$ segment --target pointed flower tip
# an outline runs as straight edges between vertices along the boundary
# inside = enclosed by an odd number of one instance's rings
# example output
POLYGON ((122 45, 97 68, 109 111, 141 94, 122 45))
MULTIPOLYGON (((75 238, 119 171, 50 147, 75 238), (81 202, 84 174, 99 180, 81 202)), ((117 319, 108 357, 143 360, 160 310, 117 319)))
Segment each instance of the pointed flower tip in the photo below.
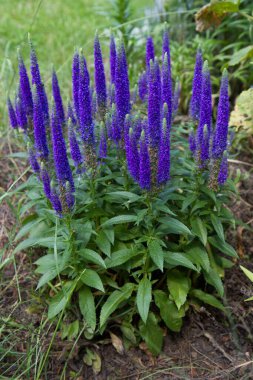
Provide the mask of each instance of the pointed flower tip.
POLYGON ((228 72, 227 68, 224 68, 222 73, 222 77, 228 77, 228 72))
POLYGON ((206 59, 203 66, 203 71, 206 72, 204 71, 209 71, 209 67, 208 62, 206 59))
POLYGON ((167 122, 166 118, 163 118, 162 125, 163 132, 165 132, 167 128, 167 122))

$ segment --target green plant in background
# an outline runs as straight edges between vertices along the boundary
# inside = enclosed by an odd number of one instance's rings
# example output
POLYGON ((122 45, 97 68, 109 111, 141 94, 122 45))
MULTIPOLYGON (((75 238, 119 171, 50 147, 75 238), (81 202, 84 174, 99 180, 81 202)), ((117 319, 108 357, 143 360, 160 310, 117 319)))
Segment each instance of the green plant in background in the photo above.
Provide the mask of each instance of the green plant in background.
POLYGON ((230 126, 235 127, 237 132, 236 139, 236 147, 241 140, 248 139, 249 143, 253 148, 253 88, 244 91, 240 94, 236 100, 234 109, 231 114, 230 119, 230 126))
MULTIPOLYGON (((241 269, 244 273, 249 279, 253 284, 253 273, 243 266, 240 266, 241 269)), ((249 298, 244 301, 251 301, 253 300, 253 296, 249 298)))

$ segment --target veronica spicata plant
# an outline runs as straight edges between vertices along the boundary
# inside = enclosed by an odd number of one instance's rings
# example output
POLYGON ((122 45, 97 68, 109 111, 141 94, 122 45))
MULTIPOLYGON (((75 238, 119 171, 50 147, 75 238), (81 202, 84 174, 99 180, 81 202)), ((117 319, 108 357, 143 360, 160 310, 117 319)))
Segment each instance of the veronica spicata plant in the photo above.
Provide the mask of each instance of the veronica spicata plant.
POLYGON ((49 106, 48 99, 51 95, 45 91, 35 51, 31 44, 31 73, 30 77, 19 52, 19 85, 14 102, 7 100, 11 127, 22 132, 33 172, 26 184, 27 202, 19 209, 23 225, 16 239, 30 235, 16 247, 15 252, 35 245, 45 247, 44 254, 35 261, 39 275, 38 289, 43 289, 48 305, 48 317, 53 318, 61 312, 61 317, 68 315, 66 320, 75 322, 76 336, 82 327, 87 338, 103 333, 108 326, 118 325, 128 346, 144 339, 152 352, 157 355, 162 347, 164 325, 176 332, 180 330, 187 310, 193 306, 197 309, 203 302, 223 310, 224 306, 217 297, 223 298, 223 269, 232 265, 230 259, 236 257, 236 252, 225 240, 224 226, 234 222, 226 204, 233 188, 231 180, 227 181, 228 121, 229 106, 227 73, 223 72, 216 125, 213 124, 211 83, 208 63, 203 64, 202 53, 198 51, 197 56, 190 113, 196 127, 190 137, 190 150, 185 139, 185 128, 174 123, 179 101, 180 81, 174 82, 171 73, 171 62, 168 30, 164 30, 162 50, 156 52, 151 36, 146 41, 146 65, 135 90, 131 92, 125 48, 121 41, 110 40, 110 67, 105 66, 99 39, 95 36, 94 49, 94 77, 81 50, 74 53, 72 65, 72 101, 64 106, 56 71, 52 72, 52 102, 49 106))

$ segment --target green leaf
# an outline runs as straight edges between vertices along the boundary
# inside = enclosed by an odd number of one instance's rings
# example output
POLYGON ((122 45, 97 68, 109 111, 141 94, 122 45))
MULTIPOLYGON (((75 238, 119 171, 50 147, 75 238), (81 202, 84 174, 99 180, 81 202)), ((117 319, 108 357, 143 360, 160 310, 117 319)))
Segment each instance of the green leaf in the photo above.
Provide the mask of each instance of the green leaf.
POLYGON ((14 241, 16 241, 18 240, 30 232, 31 229, 33 229, 39 224, 43 221, 43 218, 39 218, 31 221, 27 223, 20 229, 18 233, 15 237, 14 241))
POLYGON ((204 275, 205 279, 210 285, 214 286, 218 293, 221 298, 224 294, 224 289, 223 284, 219 275, 215 270, 211 269, 210 269, 208 273, 204 271, 204 275))
POLYGON ((195 271, 199 271, 198 270, 191 261, 187 258, 185 254, 174 252, 170 252, 166 251, 168 252, 164 252, 164 260, 168 265, 177 266, 183 266, 187 268, 191 269, 195 271))
POLYGON ((121 288, 121 290, 117 290, 113 291, 104 304, 101 309, 100 318, 100 328, 104 326, 107 321, 108 317, 115 311, 122 302, 129 299, 131 295, 134 288, 134 284, 128 283, 121 288))
POLYGON ((225 311, 225 309, 221 302, 216 298, 213 296, 199 289, 195 289, 190 292, 190 295, 206 303, 223 311, 225 311))
POLYGON ((134 202, 140 199, 140 196, 131 192, 125 191, 114 191, 116 192, 111 192, 107 193, 107 198, 110 197, 119 201, 121 201, 123 199, 127 199, 131 202, 134 202))
POLYGON ((245 47, 237 51, 235 51, 231 58, 229 62, 229 66, 233 66, 236 65, 242 61, 243 61, 252 57, 253 57, 253 45, 252 45, 245 47))
POLYGON ((99 275, 95 271, 87 268, 81 276, 81 280, 84 284, 102 291, 103 293, 104 291, 104 287, 99 275))
POLYGON ((126 249, 121 249, 112 253, 111 258, 107 258, 105 261, 107 269, 108 268, 110 268, 122 265, 123 264, 134 257, 140 253, 137 250, 125 248, 126 249))
MULTIPOLYGON (((55 241, 55 237, 53 236, 48 236, 50 237, 40 238, 29 238, 19 243, 17 247, 14 249, 13 254, 14 254, 22 250, 36 246, 40 246, 50 248, 54 248, 55 241)), ((57 248, 58 250, 63 249, 65 248, 66 244, 67 243, 59 239, 57 239, 56 242, 57 248)))
POLYGON ((187 199, 186 197, 182 204, 182 208, 181 211, 184 212, 189 205, 194 202, 197 198, 196 194, 189 194, 191 195, 187 195, 187 199))
POLYGON ((112 225, 119 224, 134 222, 136 222, 137 218, 137 216, 135 215, 120 215, 115 217, 114 217, 108 220, 101 225, 102 228, 104 228, 112 225))
POLYGON ((79 304, 80 310, 86 322, 90 328, 94 331, 95 331, 96 325, 96 314, 94 297, 89 287, 85 286, 83 286, 79 291, 79 304))
POLYGON ((161 271, 163 271, 164 255, 162 248, 158 242, 159 241, 153 240, 148 244, 148 246, 149 254, 153 261, 161 271))
POLYGON ((229 256, 237 258, 238 256, 236 252, 232 246, 227 243, 223 241, 217 236, 213 236, 208 238, 209 243, 220 251, 228 255, 229 256))
POLYGON ((155 209, 163 212, 170 215, 175 216, 177 215, 167 206, 166 205, 157 203, 156 205, 155 203, 155 209))
POLYGON ((106 235, 108 240, 109 240, 112 245, 114 244, 114 242, 115 236, 113 227, 111 228, 105 228, 104 231, 105 235, 106 235))
POLYGON ((161 351, 163 342, 163 332, 161 328, 159 326, 156 318, 154 314, 150 312, 147 320, 146 324, 141 321, 139 325, 139 330, 142 338, 143 338, 152 354, 154 355, 158 355, 161 351))
POLYGON ((206 246, 207 240, 207 230, 205 225, 201 219, 202 218, 197 217, 191 219, 191 223, 192 229, 195 235, 199 237, 204 246, 206 246))
POLYGON ((95 240, 97 245, 103 253, 110 257, 111 253, 111 245, 104 230, 101 230, 95 240))
POLYGON ((240 266, 241 269, 244 273, 250 280, 252 283, 253 281, 253 272, 249 271, 248 269, 243 266, 240 266))
POLYGON ((106 265, 104 261, 98 253, 90 249, 86 249, 87 248, 83 249, 82 248, 79 252, 78 250, 78 254, 83 257, 86 261, 91 262, 100 266, 104 268, 106 268, 106 265))
POLYGON ((69 282, 63 286, 63 289, 58 292, 50 301, 48 311, 48 318, 51 319, 61 312, 65 308, 67 304, 70 300, 72 293, 74 289, 73 282, 69 282))
POLYGON ((175 332, 179 332, 181 329, 183 321, 183 318, 185 314, 184 310, 178 310, 175 304, 172 300, 170 300, 168 296, 165 292, 158 290, 154 292, 155 302, 157 306, 160 310, 161 317, 169 329, 175 332))
POLYGON ((220 239, 224 242, 225 242, 225 240, 223 228, 222 224, 218 217, 213 214, 211 214, 211 221, 216 232, 220 239))
POLYGON ((141 317, 144 323, 146 323, 150 306, 151 301, 152 297, 152 288, 150 280, 146 278, 144 278, 139 282, 138 287, 136 301, 138 310, 141 317))
POLYGON ((158 229, 159 230, 160 230, 163 232, 175 234, 186 234, 190 235, 192 234, 188 227, 183 224, 183 223, 176 219, 171 217, 162 217, 157 220, 161 223, 161 224, 158 229))
POLYGON ((209 258, 207 252, 205 248, 200 244, 198 245, 194 245, 189 248, 187 246, 186 253, 187 257, 191 260, 192 263, 201 267, 207 272, 209 271, 210 267, 210 263, 209 258))
POLYGON ((178 270, 174 269, 168 272, 167 280, 167 284, 169 291, 175 302, 178 309, 184 304, 187 298, 188 293, 190 289, 191 285, 190 279, 182 272, 178 270))

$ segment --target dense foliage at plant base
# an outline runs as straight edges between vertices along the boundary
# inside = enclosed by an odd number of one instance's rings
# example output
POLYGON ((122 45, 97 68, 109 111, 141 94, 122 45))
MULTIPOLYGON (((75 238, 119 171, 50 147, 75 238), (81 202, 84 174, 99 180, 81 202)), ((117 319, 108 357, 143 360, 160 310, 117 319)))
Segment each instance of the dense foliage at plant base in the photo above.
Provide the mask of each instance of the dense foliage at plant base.
POLYGON ((223 310, 224 306, 218 298, 223 296, 222 276, 226 267, 230 267, 237 253, 225 240, 223 225, 233 224, 233 217, 226 206, 230 192, 234 190, 233 183, 227 179, 228 121, 228 80, 226 71, 222 77, 216 127, 212 123, 212 111, 210 75, 207 63, 203 65, 201 51, 197 53, 191 105, 191 122, 185 127, 172 124, 178 103, 179 85, 174 86, 171 78, 168 31, 163 35, 163 54, 161 75, 158 60, 154 59, 153 41, 148 37, 146 49, 147 66, 137 89, 130 95, 126 58, 122 42, 116 50, 112 37, 110 54, 111 86, 107 87, 99 40, 95 37, 94 50, 95 71, 94 76, 95 88, 92 94, 88 69, 82 53, 74 53, 72 74, 73 102, 68 108, 68 124, 55 71, 52 77, 53 104, 51 118, 35 52, 31 48, 31 74, 34 87, 32 91, 22 58, 19 54, 20 81, 14 108, 8 101, 11 126, 23 130, 31 166, 35 173, 20 190, 26 190, 28 200, 19 210, 24 224, 15 239, 30 235, 16 247, 14 253, 32 246, 47 247, 47 253, 36 261, 37 271, 41 276, 37 287, 44 290, 50 319, 58 315, 64 337, 74 338, 82 331, 88 339, 118 325, 128 346, 144 339, 152 353, 158 354, 162 347, 164 325, 176 332, 180 330, 185 315, 190 306, 199 307, 203 302, 223 310), (190 150, 187 135, 195 125, 197 130, 190 133, 190 150), (65 142, 68 135, 70 162, 65 142))

